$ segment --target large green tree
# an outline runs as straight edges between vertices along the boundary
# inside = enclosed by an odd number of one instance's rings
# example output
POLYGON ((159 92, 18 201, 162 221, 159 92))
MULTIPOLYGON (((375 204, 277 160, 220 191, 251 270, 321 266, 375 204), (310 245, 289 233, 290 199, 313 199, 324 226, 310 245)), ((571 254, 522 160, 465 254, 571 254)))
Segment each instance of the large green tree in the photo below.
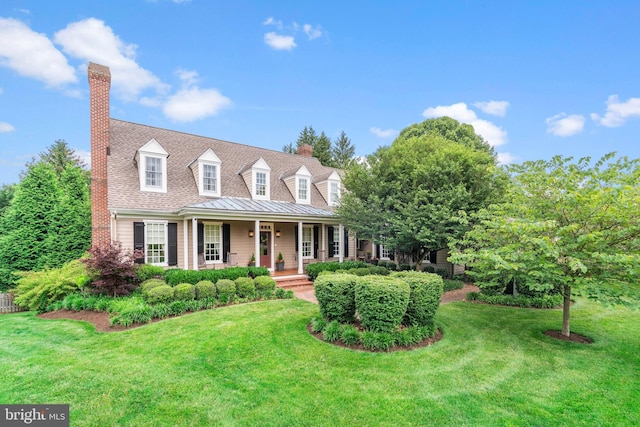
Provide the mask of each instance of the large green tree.
POLYGON ((312 146, 312 156, 317 158, 325 166, 335 167, 344 169, 350 165, 353 160, 355 149, 350 140, 343 131, 334 143, 322 130, 319 136, 313 126, 306 126, 300 132, 296 141, 285 145, 281 151, 292 154, 297 152, 297 149, 302 145, 306 144, 312 146))
POLYGON ((479 221, 464 237, 452 245, 452 260, 473 267, 472 273, 480 280, 516 280, 518 286, 540 291, 557 288, 564 296, 562 335, 570 336, 570 299, 573 292, 608 303, 637 304, 640 298, 640 160, 616 159, 614 154, 609 154, 592 165, 589 157, 574 162, 572 158, 555 157, 548 161, 534 161, 508 167, 514 181, 504 203, 494 205, 478 214, 479 221))
POLYGON ((9 206, 14 194, 15 190, 15 184, 4 184, 0 189, 0 218, 8 206, 9 206))
POLYGON ((347 169, 351 165, 354 160, 355 154, 355 148, 343 130, 340 135, 336 139, 333 144, 332 150, 333 166, 343 169, 347 169))
MULTIPOLYGON (((349 228, 366 237, 372 236, 374 240, 412 256, 419 264, 430 251, 447 247, 449 239, 462 236, 470 227, 469 215, 501 199, 507 180, 506 174, 496 165, 496 159, 487 143, 478 136, 460 141, 446 138, 435 130, 420 132, 405 131, 388 147, 380 148, 364 162, 353 166, 346 174, 344 184, 347 191, 343 194, 338 212, 341 219, 349 228)), ((442 119, 433 119, 409 128, 427 128, 442 122, 442 119)))

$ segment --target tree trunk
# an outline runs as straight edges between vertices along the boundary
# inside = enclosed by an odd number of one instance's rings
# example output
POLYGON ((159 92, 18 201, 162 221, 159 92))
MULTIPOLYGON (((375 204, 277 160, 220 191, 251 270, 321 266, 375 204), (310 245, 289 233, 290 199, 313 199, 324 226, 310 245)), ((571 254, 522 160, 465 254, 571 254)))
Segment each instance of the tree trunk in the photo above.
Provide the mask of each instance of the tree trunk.
POLYGON ((568 285, 563 285, 563 316, 562 331, 562 335, 569 337, 570 335, 570 305, 571 287, 568 285))

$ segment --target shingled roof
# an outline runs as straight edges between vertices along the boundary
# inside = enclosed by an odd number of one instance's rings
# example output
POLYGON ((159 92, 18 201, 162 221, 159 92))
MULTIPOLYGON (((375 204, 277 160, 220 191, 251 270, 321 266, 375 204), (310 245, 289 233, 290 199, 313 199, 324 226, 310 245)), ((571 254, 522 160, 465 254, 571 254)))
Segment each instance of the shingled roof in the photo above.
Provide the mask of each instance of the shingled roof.
MULTIPOLYGON (((287 202, 295 204, 295 200, 281 178, 283 174, 304 165, 314 177, 325 177, 335 170, 341 175, 341 170, 324 166, 316 158, 287 153, 149 126, 114 119, 110 119, 110 154, 108 160, 108 204, 110 210, 127 209, 157 210, 177 212, 180 208, 197 205, 204 207, 208 205, 221 207, 220 202, 210 202, 227 198, 252 200, 250 191, 239 172, 254 163, 260 158, 264 159, 271 169, 270 178, 270 194, 272 202, 287 202), (138 169, 134 161, 137 150, 153 138, 169 153, 167 160, 167 193, 140 192, 138 169), (221 198, 199 196, 196 182, 189 165, 210 147, 221 161, 221 198)), ((325 212, 330 214, 333 210, 326 202, 316 187, 311 185, 311 204, 305 208, 312 208, 315 213, 325 212)))

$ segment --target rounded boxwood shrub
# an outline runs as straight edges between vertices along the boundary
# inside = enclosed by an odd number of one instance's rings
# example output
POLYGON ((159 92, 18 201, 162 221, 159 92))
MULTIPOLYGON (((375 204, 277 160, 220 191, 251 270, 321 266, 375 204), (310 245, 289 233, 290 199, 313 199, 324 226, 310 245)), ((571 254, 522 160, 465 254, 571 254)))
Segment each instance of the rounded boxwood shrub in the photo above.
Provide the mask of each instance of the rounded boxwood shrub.
POLYGON ((216 282, 216 287, 219 299, 222 303, 226 303, 232 300, 236 293, 236 286, 233 280, 227 279, 221 279, 216 282))
POLYGON ((268 276, 257 276, 254 281, 257 294, 264 297, 271 297, 274 292, 276 287, 276 283, 274 279, 268 276))
POLYGON ((433 320, 440 303, 443 291, 443 280, 439 275, 431 273, 424 273, 412 271, 394 273, 392 276, 404 280, 410 286, 410 297, 406 312, 403 319, 403 324, 407 326, 425 326, 433 324, 433 320))
POLYGON ((255 298, 256 289, 255 285, 254 280, 249 277, 241 277, 236 279, 235 278, 236 289, 237 295, 242 298, 255 298))
POLYGON ((404 316, 406 312, 409 301, 410 293, 410 288, 407 283, 399 278, 380 276, 367 276, 356 278, 355 295, 356 311, 358 312, 363 327, 371 331, 378 332, 391 332, 401 325, 404 316))
POLYGON ((195 286, 189 283, 181 283, 176 285, 174 289, 174 299, 178 301, 185 301, 194 300, 196 296, 195 286))
POLYGON ((314 282, 314 287, 315 293, 319 306, 321 315, 325 318, 330 321, 336 320, 342 323, 349 323, 353 321, 355 317, 356 308, 355 301, 355 290, 356 276, 349 274, 334 273, 329 275, 319 275, 314 282))
POLYGON ((199 282, 195 284, 196 298, 200 300, 208 298, 215 298, 217 294, 216 287, 214 283, 208 280, 204 280, 199 282))
POLYGON ((165 280, 154 278, 146 280, 145 281, 141 283, 140 287, 144 296, 148 291, 152 289, 160 286, 167 285, 167 283, 163 281, 165 280))
POLYGON ((143 297, 147 303, 151 304, 162 303, 168 303, 174 301, 174 289, 167 284, 150 289, 143 297))

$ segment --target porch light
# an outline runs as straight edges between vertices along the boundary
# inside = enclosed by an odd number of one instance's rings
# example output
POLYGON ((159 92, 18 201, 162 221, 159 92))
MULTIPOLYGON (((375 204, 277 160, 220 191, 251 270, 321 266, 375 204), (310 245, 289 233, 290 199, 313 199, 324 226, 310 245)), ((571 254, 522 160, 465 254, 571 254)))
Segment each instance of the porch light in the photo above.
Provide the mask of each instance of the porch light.
POLYGON ((280 230, 276 230, 275 233, 276 238, 279 238, 281 236, 281 232, 280 230))
POLYGON ((251 228, 248 232, 248 236, 251 238, 254 237, 254 232, 251 228))

